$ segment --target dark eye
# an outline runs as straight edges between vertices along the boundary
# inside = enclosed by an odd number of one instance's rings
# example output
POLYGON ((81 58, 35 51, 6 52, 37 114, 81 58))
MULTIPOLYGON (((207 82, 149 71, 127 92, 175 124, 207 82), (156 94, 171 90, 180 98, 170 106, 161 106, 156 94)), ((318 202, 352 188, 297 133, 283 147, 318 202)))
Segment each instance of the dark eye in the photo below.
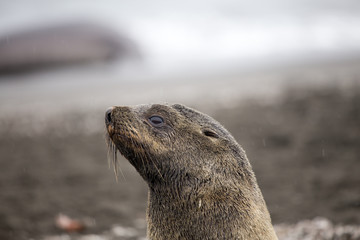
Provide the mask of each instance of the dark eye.
POLYGON ((209 130, 205 130, 203 131, 204 135, 215 138, 216 138, 220 137, 214 132, 209 130))
POLYGON ((164 121, 162 117, 158 116, 152 116, 149 118, 149 122, 150 122, 152 126, 156 127, 160 127, 164 125, 164 121))

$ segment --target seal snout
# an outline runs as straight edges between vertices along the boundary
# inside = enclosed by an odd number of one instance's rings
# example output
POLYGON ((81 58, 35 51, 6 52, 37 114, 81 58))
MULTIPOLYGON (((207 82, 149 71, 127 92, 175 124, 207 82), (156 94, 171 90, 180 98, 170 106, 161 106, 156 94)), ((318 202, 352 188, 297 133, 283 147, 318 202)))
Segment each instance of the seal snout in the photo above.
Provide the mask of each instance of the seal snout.
POLYGON ((112 121, 112 112, 114 108, 115 107, 111 107, 107 109, 105 113, 105 121, 107 125, 111 123, 112 121))

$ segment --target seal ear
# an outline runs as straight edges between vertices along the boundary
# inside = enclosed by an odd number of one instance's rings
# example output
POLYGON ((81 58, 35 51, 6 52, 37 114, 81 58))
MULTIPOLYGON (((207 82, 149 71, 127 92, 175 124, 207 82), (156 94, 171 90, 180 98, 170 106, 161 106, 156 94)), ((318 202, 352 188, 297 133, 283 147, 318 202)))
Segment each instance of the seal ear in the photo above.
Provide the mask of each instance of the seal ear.
POLYGON ((204 129, 203 131, 204 135, 210 137, 215 138, 219 138, 218 134, 213 131, 208 129, 204 129))

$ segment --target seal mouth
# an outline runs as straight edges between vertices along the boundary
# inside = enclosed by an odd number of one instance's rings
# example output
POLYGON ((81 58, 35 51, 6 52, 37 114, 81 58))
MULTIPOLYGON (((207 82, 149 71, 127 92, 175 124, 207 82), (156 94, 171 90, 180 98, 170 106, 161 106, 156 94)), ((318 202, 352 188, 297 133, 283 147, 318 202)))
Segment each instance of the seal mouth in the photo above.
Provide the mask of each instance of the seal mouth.
POLYGON ((118 175, 119 169, 121 173, 121 170, 118 163, 118 150, 112 138, 113 134, 114 134, 112 129, 112 131, 109 131, 109 127, 107 125, 106 130, 105 137, 107 145, 107 156, 109 168, 112 166, 113 169, 115 174, 116 179, 118 182, 118 175))
POLYGON ((114 133, 114 128, 112 124, 113 117, 112 116, 112 112, 114 108, 115 107, 111 107, 107 109, 105 113, 105 123, 107 132, 110 138, 112 138, 112 137, 114 133))
POLYGON ((115 133, 114 127, 112 125, 108 125, 106 126, 107 134, 108 135, 111 140, 112 138, 115 133))

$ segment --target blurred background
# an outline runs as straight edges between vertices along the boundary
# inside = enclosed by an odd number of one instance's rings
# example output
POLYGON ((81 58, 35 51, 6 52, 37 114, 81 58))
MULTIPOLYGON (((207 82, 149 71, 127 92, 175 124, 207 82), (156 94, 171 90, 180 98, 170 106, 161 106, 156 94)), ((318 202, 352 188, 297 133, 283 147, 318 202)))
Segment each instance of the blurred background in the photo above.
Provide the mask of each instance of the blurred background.
POLYGON ((134 0, 90 2, 86 1, 2 0, 0 4, 0 239, 144 239, 146 228, 145 216, 147 192, 145 183, 125 159, 120 160, 122 173, 117 183, 107 163, 107 149, 104 138, 104 112, 108 106, 150 103, 182 103, 211 115, 227 128, 245 149, 252 164, 278 232, 280 239, 303 239, 317 231, 317 237, 307 239, 333 239, 334 235, 360 236, 360 184, 360 2, 355 0, 298 0, 240 1, 226 0, 170 1, 154 0, 150 2, 134 0), (81 224, 79 229, 73 230, 59 221, 81 224), (327 237, 320 232, 328 232, 327 237))

